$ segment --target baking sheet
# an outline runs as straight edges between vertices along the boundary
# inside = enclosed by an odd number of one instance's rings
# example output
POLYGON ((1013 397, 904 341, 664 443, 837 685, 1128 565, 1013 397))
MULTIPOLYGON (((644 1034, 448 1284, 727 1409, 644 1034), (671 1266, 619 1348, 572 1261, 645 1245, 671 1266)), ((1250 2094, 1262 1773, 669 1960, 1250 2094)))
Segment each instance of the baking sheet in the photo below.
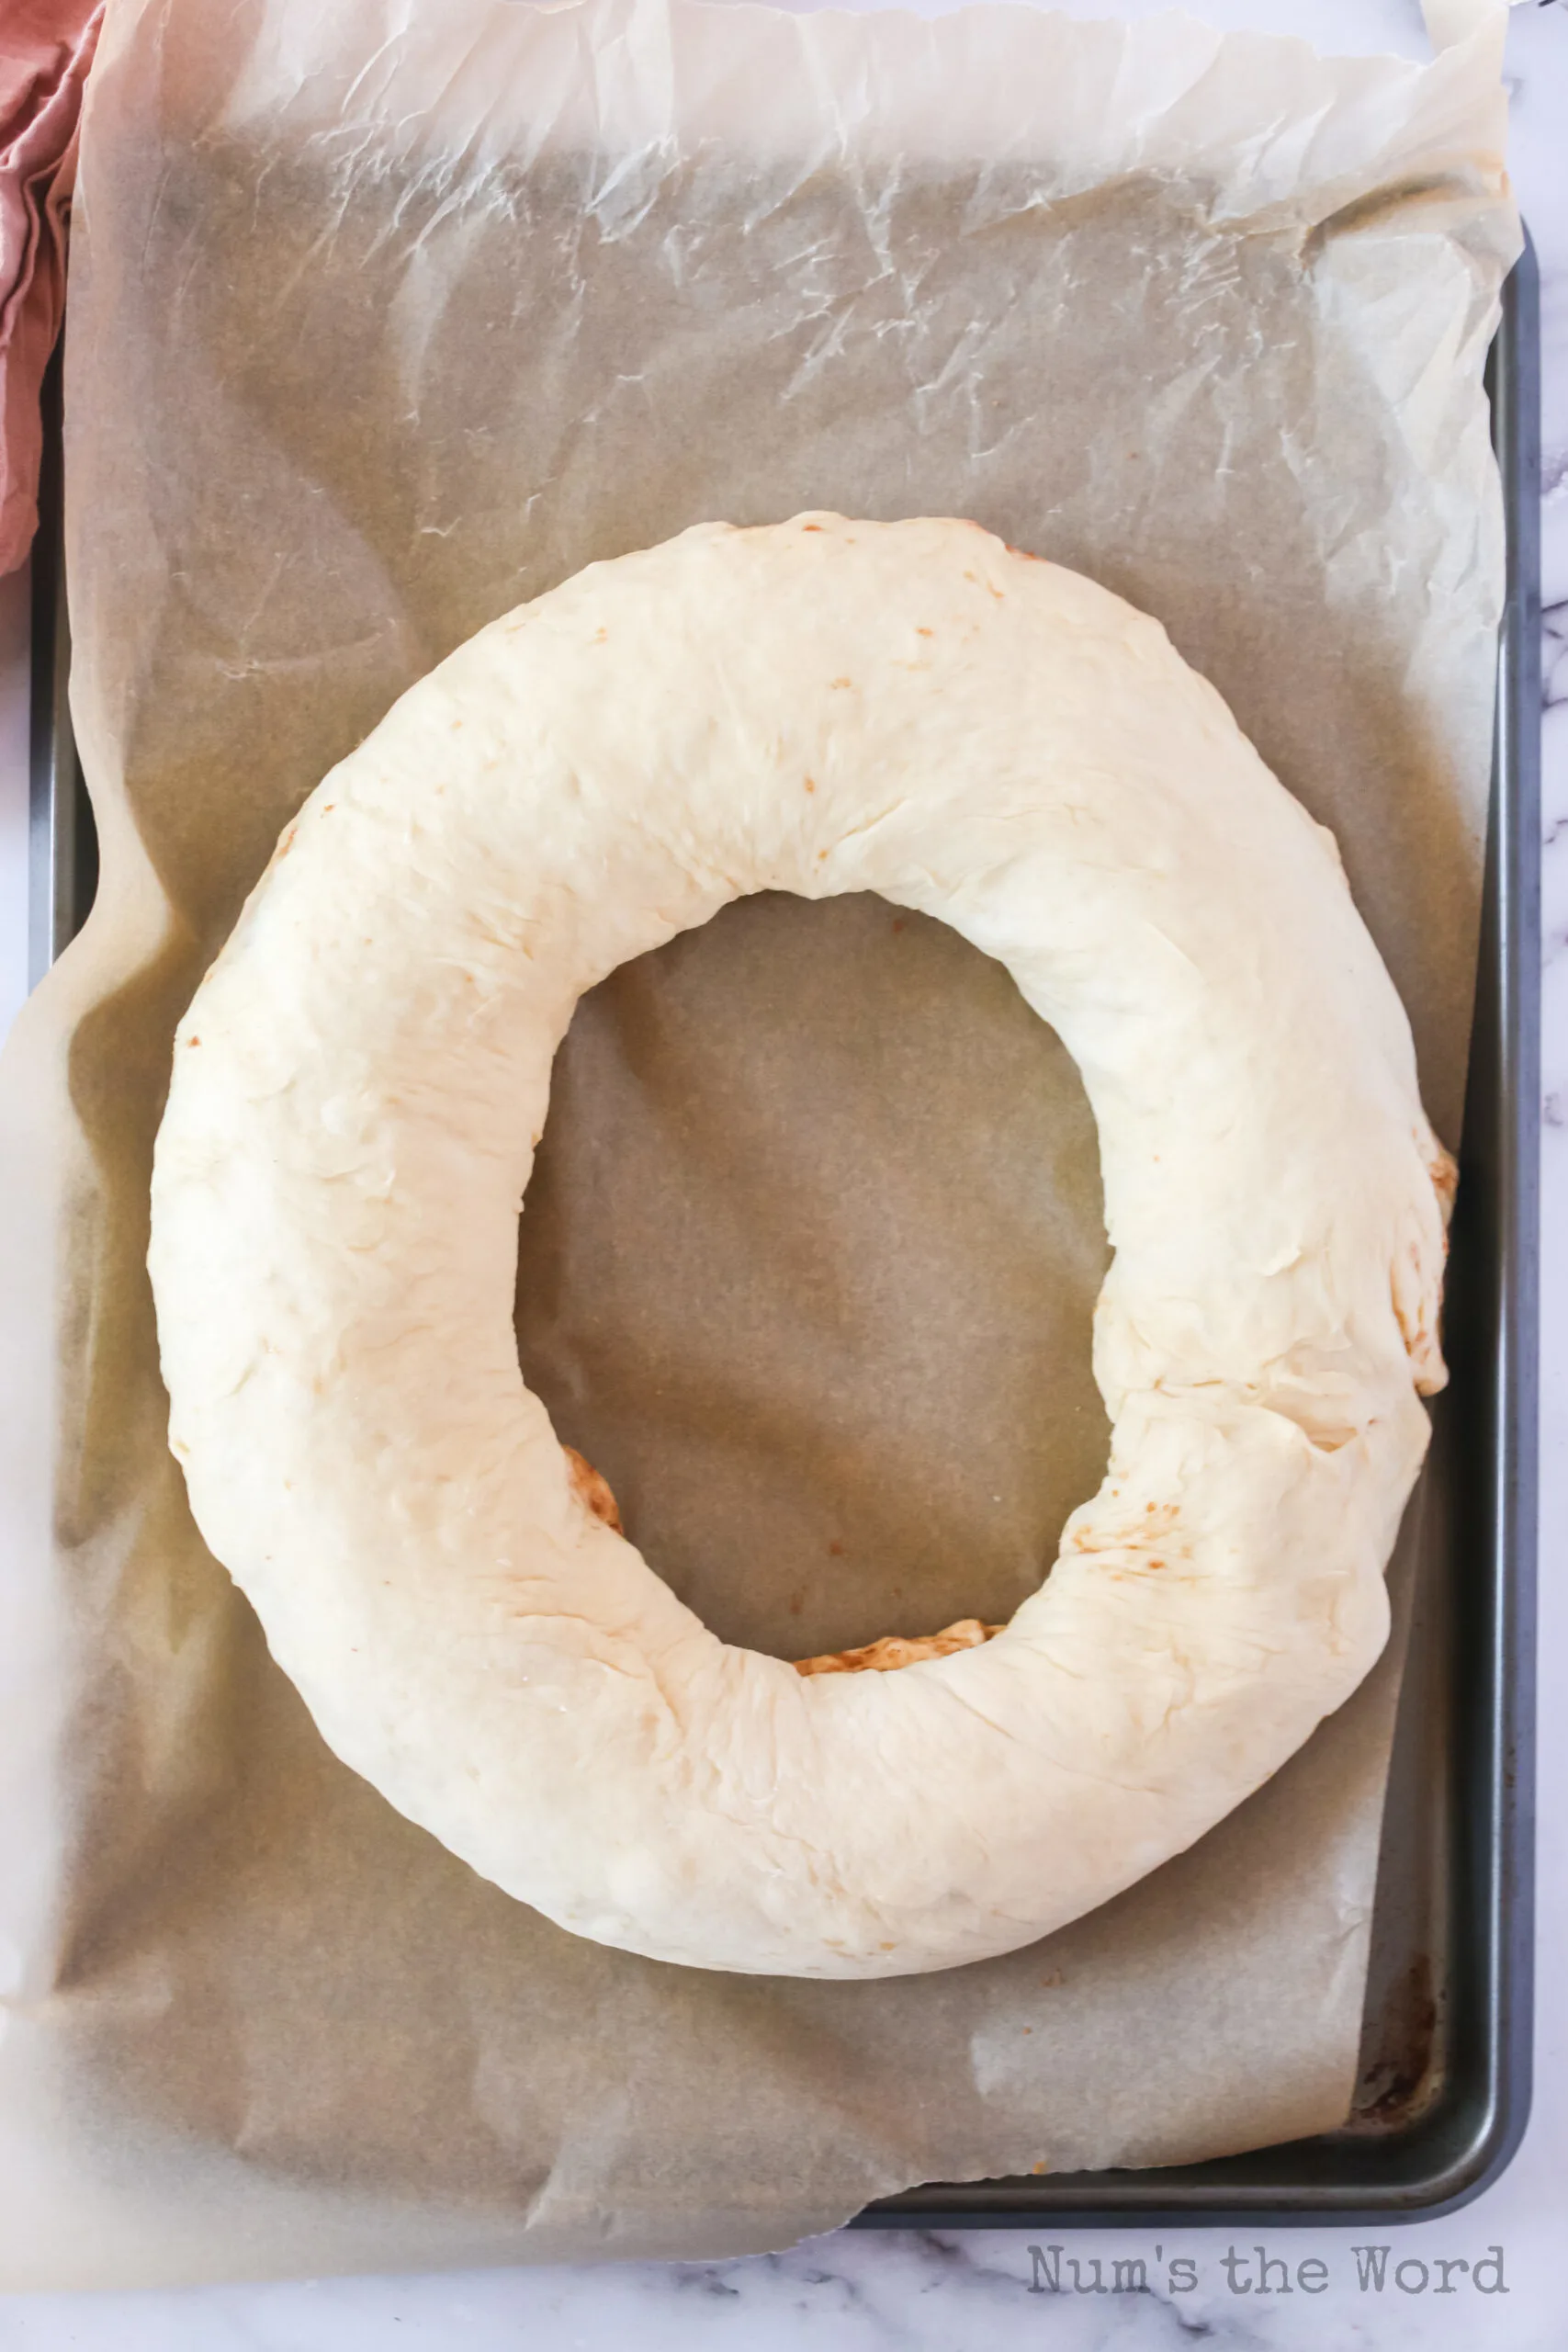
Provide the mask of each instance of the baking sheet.
MULTIPOLYGON (((7 1057, 18 1205, 4 1302, 16 1398, 9 1905, 21 1989, 0 2054, 0 2250, 17 2284, 619 2252, 710 2253, 781 2243, 910 2179, 1192 2158, 1333 2125, 1350 2095, 1396 1660, 1230 1824, 1096 1917, 1002 1962, 887 1986, 807 1986, 693 1974, 576 1943, 482 1885, 330 1759, 193 1529, 166 1456, 143 1274, 146 1170, 173 1023, 290 809, 399 689, 489 615, 577 567, 715 514, 965 512, 1157 610, 1294 790, 1339 833, 1354 886, 1412 1011, 1429 1108, 1454 1138, 1473 966, 1500 543, 1478 370, 1515 225, 1497 179, 1499 42, 1485 27, 1424 72, 1164 20, 1134 32, 987 8, 938 24, 650 6, 312 12, 256 0, 224 18, 130 2, 113 12, 88 121, 73 304, 70 470, 77 722, 105 834, 104 897, 7 1057), (27 1470, 28 1435, 58 1476, 52 1508, 27 1470)), ((520 1249, 520 1349, 560 1429, 611 1476, 638 1544, 722 1633, 792 1654, 1010 1608, 1048 1564, 1064 1512, 1096 1484, 1105 1428, 1088 1374, 1088 1309, 1102 1262, 1091 1127, 1071 1068, 995 968, 937 928, 871 902, 761 899, 616 976, 582 1008, 564 1051, 520 1249)))

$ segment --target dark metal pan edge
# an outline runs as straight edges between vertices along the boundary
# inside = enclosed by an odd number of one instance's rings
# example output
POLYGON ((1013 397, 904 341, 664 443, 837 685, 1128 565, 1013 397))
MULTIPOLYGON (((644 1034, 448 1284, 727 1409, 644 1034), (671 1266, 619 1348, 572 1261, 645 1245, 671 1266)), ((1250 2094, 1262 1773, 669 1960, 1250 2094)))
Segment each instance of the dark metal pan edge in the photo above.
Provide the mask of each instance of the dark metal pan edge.
POLYGON ((39 496, 39 526, 31 550, 28 896, 28 986, 34 987, 80 928, 92 903, 97 879, 97 842, 95 821, 78 762, 67 692, 70 653, 63 560, 63 503, 62 421, 62 352, 57 349, 48 367, 41 391, 43 435, 39 496))

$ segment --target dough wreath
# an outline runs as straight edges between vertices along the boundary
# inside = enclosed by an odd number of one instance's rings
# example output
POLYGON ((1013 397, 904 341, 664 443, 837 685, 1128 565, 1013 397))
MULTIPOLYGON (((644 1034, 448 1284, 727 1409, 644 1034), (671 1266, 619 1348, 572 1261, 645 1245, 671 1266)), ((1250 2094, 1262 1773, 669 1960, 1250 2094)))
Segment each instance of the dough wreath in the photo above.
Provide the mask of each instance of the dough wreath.
POLYGON ((482 630, 412 688, 304 805, 183 1021, 156 1157, 151 1259, 175 1446, 204 1537, 254 1603, 273 1649, 337 1754, 485 1876, 579 1934, 680 1963, 803 1976, 877 1977, 974 1961, 1040 1938, 1186 1848, 1276 1770, 1363 1677, 1385 1640, 1384 1566, 1428 1433, 1417 1392, 1442 1381, 1437 1341, 1447 1164, 1420 1108, 1408 1024, 1325 833, 1285 792, 1156 624, 1097 586, 953 520, 865 525, 822 514, 753 531, 714 525, 585 572, 482 630), (1095 1315, 1095 1373, 1114 1426, 1106 1483, 1068 1521, 1050 1577, 996 1637, 889 1672, 814 1672, 720 1643, 594 1509, 519 1370, 511 1315, 517 1223, 558 1048, 579 997, 616 967, 759 889, 874 892, 941 919, 1003 964, 1077 1061, 1098 1121, 1112 1264, 1095 1315))

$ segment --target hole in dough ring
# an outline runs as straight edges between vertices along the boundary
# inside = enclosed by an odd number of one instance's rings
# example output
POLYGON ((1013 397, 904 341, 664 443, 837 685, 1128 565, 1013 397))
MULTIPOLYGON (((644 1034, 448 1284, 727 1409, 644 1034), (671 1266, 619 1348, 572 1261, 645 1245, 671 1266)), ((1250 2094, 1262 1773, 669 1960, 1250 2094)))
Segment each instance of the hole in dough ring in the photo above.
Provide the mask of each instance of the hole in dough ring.
POLYGON ((151 1260, 172 1430, 197 1518, 338 1755, 485 1876, 577 1933, 678 1963, 802 1976, 876 1977, 965 1962, 1022 1945, 1093 1907, 1191 1843, 1266 1779, 1362 1678, 1386 1637, 1383 1569, 1427 1436, 1418 1389, 1436 1386, 1447 1164, 1422 1113, 1405 1015, 1351 899, 1331 840, 1284 791, 1158 625, 1097 586, 953 520, 867 525, 821 514, 756 530, 711 526, 584 572, 481 631, 411 690, 302 808, 181 1025, 155 1165, 151 1260), (874 892, 948 922, 1010 974, 1077 1060, 1098 1123, 1112 1264, 1095 1314, 1095 1370, 1114 1429, 1105 1484, 1068 1521, 1050 1576, 1000 1632, 889 1671, 814 1672, 720 1643, 674 1596, 594 1502, 520 1374, 511 1318, 518 1214, 546 1111, 552 1057, 585 989, 744 892, 874 892))

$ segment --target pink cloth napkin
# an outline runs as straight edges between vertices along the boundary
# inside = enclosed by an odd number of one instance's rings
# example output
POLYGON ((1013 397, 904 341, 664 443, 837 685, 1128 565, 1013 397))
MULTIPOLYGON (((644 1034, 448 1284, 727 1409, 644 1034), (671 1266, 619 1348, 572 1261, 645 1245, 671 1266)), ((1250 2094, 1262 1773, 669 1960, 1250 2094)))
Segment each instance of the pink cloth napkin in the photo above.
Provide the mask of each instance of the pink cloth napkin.
POLYGON ((0 0, 0 574, 14 569, 25 559, 38 524, 36 498, 41 436, 39 398, 42 374, 59 331, 64 302, 66 218, 74 180, 81 100, 102 17, 101 0, 0 0))

